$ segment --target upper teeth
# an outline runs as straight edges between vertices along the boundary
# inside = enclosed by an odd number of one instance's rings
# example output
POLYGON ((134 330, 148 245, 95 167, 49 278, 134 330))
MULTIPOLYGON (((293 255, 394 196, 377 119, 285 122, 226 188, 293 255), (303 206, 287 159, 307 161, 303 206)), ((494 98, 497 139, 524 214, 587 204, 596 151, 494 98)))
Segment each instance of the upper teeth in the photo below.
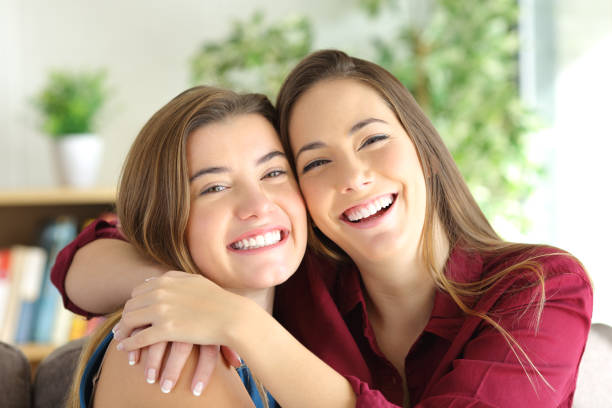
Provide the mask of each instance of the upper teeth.
POLYGON ((281 240, 281 230, 276 230, 274 231, 268 232, 262 235, 253 236, 248 238, 243 239, 230 245, 235 249, 239 249, 243 250, 250 249, 254 249, 275 244, 281 240))
POLYGON ((380 198, 366 205, 350 210, 346 215, 349 220, 354 222, 364 218, 370 217, 382 209, 388 207, 393 203, 393 199, 391 195, 380 198))

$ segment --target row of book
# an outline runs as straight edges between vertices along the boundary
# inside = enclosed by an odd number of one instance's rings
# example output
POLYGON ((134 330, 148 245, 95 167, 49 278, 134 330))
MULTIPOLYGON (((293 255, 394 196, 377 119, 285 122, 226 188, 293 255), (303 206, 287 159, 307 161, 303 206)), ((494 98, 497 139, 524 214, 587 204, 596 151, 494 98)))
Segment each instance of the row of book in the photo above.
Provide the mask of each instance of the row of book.
POLYGON ((89 321, 66 310, 63 306, 61 296, 50 280, 50 272, 58 252, 75 238, 78 226, 76 220, 70 217, 59 217, 48 222, 42 229, 38 246, 16 246, 0 249, 0 340, 12 344, 36 343, 60 345, 89 333, 98 322, 94 319, 89 321))

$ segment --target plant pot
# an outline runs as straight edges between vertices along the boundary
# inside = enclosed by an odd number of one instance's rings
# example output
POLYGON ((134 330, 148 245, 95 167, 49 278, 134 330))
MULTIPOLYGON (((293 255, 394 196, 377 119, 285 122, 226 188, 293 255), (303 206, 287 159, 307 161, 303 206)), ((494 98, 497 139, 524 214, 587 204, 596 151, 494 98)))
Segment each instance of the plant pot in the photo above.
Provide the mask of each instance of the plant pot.
POLYGON ((61 185, 78 188, 86 188, 94 186, 97 181, 103 149, 103 142, 101 138, 94 134, 73 134, 63 136, 56 141, 55 146, 55 153, 60 182, 61 185))

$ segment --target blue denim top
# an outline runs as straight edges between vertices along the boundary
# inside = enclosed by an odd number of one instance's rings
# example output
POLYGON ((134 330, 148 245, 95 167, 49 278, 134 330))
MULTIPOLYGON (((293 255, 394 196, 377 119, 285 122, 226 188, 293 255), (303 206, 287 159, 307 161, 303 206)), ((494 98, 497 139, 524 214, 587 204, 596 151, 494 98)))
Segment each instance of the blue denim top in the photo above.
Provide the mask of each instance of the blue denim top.
MULTIPOLYGON (((112 331, 101 342, 92 355, 87 363, 80 383, 79 392, 80 404, 81 408, 87 408, 91 402, 90 400, 94 390, 94 380, 98 373, 103 360, 104 355, 113 337, 112 331)), ((253 376, 247 366, 243 363, 241 367, 236 369, 245 387, 254 403, 257 408, 263 408, 264 406, 256 386, 253 376)), ((270 408, 281 408, 269 393, 267 393, 268 400, 270 408)))

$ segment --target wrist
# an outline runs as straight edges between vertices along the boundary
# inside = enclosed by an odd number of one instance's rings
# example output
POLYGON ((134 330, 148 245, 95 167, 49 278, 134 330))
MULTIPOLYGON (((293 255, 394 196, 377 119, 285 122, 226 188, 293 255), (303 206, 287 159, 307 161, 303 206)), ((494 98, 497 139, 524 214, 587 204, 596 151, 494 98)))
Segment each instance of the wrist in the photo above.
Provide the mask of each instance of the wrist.
POLYGON ((265 317, 271 317, 257 303, 250 299, 242 296, 236 295, 237 299, 231 315, 230 321, 228 321, 227 338, 227 345, 244 357, 248 352, 248 348, 250 343, 249 339, 256 333, 263 329, 265 325, 265 317))

